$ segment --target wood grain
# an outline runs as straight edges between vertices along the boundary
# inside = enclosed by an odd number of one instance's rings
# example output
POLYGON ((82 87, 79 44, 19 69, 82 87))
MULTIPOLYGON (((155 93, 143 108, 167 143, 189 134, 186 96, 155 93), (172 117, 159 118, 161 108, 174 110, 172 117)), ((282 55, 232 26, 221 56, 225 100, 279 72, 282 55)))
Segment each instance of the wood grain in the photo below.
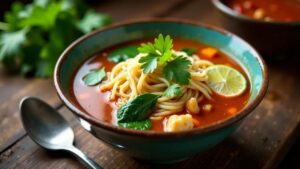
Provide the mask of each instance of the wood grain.
MULTIPOLYGON (((200 168, 204 169, 219 168, 227 168, 231 169, 238 168, 248 169, 259 168, 275 168, 285 154, 292 142, 298 135, 297 130, 299 129, 300 115, 300 93, 299 89, 300 83, 300 71, 298 67, 300 64, 300 58, 292 58, 287 60, 275 61, 269 61, 270 87, 264 100, 252 114, 246 118, 236 132, 223 142, 214 148, 202 154, 197 155, 186 161, 180 163, 169 165, 158 165, 148 164, 131 158, 109 147, 86 132, 78 123, 66 108, 59 109, 63 114, 72 124, 76 132, 76 145, 105 168, 139 169, 148 168, 200 168)), ((143 16, 156 16, 165 17, 169 16, 181 18, 185 18, 218 24, 218 19, 214 18, 212 8, 208 1, 190 1, 182 6, 182 1, 177 0, 171 3, 163 3, 164 7, 157 1, 142 1, 145 3, 133 1, 118 1, 106 2, 96 7, 99 10, 112 14, 115 20, 119 21, 143 16)), ((4 152, 0 154, 0 168, 84 168, 75 158, 68 154, 59 152, 59 153, 48 152, 40 148, 25 135, 11 146, 6 148, 4 152)), ((14 87, 20 90, 21 86, 27 86, 25 91, 35 92, 35 95, 45 98, 52 97, 50 86, 45 90, 39 87, 31 88, 26 79, 20 81, 22 85, 13 83, 19 83, 18 78, 3 85, 0 84, 0 89, 6 89, 7 84, 12 83, 10 89, 14 85, 20 87, 14 87)), ((7 121, 17 123, 18 119, 16 108, 18 98, 28 92, 17 91, 18 94, 9 97, 10 101, 14 101, 14 103, 4 105, 1 109, 15 112, 15 117, 11 116, 7 121)), ((16 135, 17 131, 22 131, 21 126, 16 124, 17 129, 13 129, 11 135, 16 135)), ((43 80, 33 80, 34 83, 44 86, 47 86, 43 80)), ((4 95, 1 93, 0 101, 5 101, 4 95)), ((56 99, 46 99, 54 104, 56 99)), ((0 146, 4 145, 0 142, 0 146)))
POLYGON ((25 96, 34 96, 39 97, 46 100, 52 105, 58 107, 60 103, 50 79, 30 79, 22 77, 18 75, 7 75, 0 66, 0 89, 1 93, 0 102, 0 126, 2 133, 0 140, 0 153, 4 150, 25 134, 19 116, 18 106, 21 99, 25 96))

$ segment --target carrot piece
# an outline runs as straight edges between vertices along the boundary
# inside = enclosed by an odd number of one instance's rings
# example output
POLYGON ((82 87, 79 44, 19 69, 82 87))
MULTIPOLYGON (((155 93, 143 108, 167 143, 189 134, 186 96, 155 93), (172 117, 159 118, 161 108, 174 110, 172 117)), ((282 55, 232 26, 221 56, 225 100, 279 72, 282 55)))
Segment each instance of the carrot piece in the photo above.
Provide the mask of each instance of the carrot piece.
POLYGON ((209 48, 205 48, 201 50, 201 54, 210 59, 211 59, 217 56, 218 52, 218 50, 214 48, 208 47, 209 48))
POLYGON ((199 127, 200 125, 200 124, 199 120, 198 120, 194 118, 192 119, 194 126, 199 127))
POLYGON ((227 108, 227 112, 232 115, 236 113, 237 112, 237 108, 236 107, 232 107, 228 109, 227 108))

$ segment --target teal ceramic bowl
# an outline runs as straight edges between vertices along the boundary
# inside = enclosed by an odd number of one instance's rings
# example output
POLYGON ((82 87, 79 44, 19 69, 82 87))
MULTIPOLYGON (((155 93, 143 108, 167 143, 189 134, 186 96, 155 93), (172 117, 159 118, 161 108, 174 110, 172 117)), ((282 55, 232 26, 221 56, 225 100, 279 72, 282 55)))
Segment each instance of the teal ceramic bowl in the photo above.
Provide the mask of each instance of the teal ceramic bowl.
POLYGON ((264 62, 257 52, 247 43, 238 37, 226 31, 195 22, 178 20, 146 20, 116 25, 99 30, 82 37, 69 46, 60 57, 56 65, 54 77, 55 86, 58 94, 61 99, 65 104, 78 118, 83 127, 98 139, 115 148, 133 157, 156 163, 167 163, 176 162, 185 159, 212 147, 219 143, 231 134, 237 128, 240 123, 262 100, 267 88, 267 71, 264 62), (219 121, 211 125, 182 132, 166 133, 161 133, 150 131, 139 131, 116 127, 107 123, 98 120, 81 111, 71 99, 70 86, 74 74, 80 65, 96 53, 104 49, 124 42, 147 38, 155 38, 159 33, 168 34, 175 38, 182 38, 189 39, 213 46, 218 49, 227 54, 240 64, 245 69, 251 84, 251 95, 248 103, 245 108, 234 116, 222 121, 219 121))

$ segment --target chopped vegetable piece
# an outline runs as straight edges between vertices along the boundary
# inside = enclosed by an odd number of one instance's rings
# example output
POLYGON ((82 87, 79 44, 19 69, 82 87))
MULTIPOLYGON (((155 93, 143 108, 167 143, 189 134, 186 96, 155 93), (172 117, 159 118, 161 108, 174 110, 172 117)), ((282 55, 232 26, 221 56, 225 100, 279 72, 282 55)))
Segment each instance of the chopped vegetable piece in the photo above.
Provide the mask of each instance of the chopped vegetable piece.
POLYGON ((227 112, 232 115, 235 114, 236 114, 237 110, 237 108, 236 107, 232 107, 228 109, 227 112))
POLYGON ((207 58, 211 59, 217 56, 218 54, 218 50, 214 48, 212 48, 208 47, 210 48, 205 48, 201 50, 201 54, 205 56, 207 58))
POLYGON ((194 118, 192 120, 195 127, 199 127, 200 125, 200 124, 199 120, 198 120, 194 118))

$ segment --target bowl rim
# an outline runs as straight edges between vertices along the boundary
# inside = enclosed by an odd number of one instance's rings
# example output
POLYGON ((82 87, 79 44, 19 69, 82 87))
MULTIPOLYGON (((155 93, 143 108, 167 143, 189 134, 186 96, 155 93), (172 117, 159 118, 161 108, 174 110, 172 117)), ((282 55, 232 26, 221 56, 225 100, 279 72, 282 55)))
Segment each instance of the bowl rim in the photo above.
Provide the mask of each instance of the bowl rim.
POLYGON ((124 134, 133 136, 148 137, 170 138, 186 136, 200 135, 204 135, 210 133, 208 132, 219 130, 229 126, 239 121, 252 112, 256 108, 263 98, 267 90, 268 84, 268 76, 267 67, 264 60, 262 58, 251 45, 237 36, 229 32, 219 28, 206 24, 195 21, 188 20, 184 19, 170 18, 159 19, 155 18, 149 18, 145 19, 132 20, 115 24, 92 32, 81 37, 68 46, 59 58, 56 64, 54 72, 54 83, 56 91, 60 99, 73 114, 83 119, 93 125, 105 130, 109 130, 111 132, 115 132, 119 134, 124 134), (60 73, 62 65, 70 52, 79 44, 95 34, 101 33, 106 31, 112 29, 125 26, 137 24, 144 24, 146 23, 174 23, 185 24, 202 27, 224 34, 224 35, 233 37, 243 42, 247 45, 254 55, 259 64, 262 71, 263 84, 254 100, 245 107, 239 112, 235 115, 220 121, 215 122, 209 125, 189 130, 177 132, 167 132, 145 131, 136 130, 128 129, 120 127, 98 120, 90 115, 82 111, 68 99, 63 92, 60 81, 60 73))
POLYGON ((291 27, 296 26, 300 26, 300 21, 287 22, 279 21, 272 21, 268 22, 261 20, 255 19, 239 13, 235 11, 222 2, 225 0, 211 0, 212 4, 220 11, 225 14, 230 16, 239 20, 245 21, 258 24, 270 25, 275 26, 289 26, 291 27))

